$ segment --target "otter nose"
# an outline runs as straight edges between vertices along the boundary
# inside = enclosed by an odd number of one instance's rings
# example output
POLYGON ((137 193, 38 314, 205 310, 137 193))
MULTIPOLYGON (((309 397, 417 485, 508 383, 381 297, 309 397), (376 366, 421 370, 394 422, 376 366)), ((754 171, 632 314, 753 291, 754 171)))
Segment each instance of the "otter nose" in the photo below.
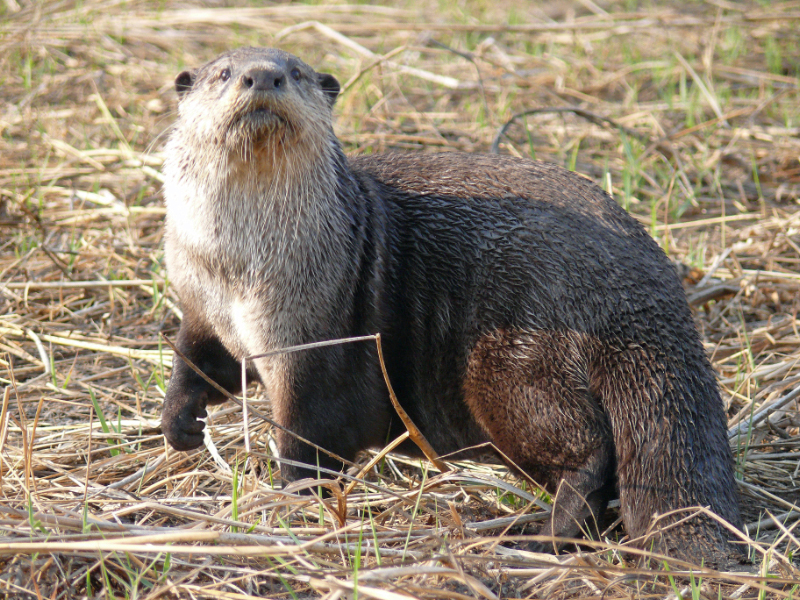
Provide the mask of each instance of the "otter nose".
POLYGON ((270 68, 261 67, 249 69, 242 76, 242 84, 244 87, 254 91, 271 91, 280 89, 285 85, 286 79, 283 71, 277 68, 270 68))

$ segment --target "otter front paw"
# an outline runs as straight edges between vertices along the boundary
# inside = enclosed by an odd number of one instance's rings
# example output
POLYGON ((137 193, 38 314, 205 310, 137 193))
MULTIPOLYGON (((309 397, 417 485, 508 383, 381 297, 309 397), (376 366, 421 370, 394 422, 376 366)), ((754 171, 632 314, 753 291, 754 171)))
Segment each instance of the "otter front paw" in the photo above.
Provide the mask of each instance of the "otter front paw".
POLYGON ((178 398, 170 394, 168 390, 164 405, 161 426, 162 431, 166 439, 175 450, 186 451, 199 447, 203 444, 203 430, 206 424, 200 420, 207 416, 205 394, 201 398, 178 398))

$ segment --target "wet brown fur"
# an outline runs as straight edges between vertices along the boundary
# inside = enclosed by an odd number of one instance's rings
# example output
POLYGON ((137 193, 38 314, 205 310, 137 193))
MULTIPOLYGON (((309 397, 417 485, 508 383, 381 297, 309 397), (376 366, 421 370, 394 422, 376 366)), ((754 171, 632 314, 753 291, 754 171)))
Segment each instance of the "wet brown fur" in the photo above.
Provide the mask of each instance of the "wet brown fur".
MULTIPOLYGON (((707 506, 738 528, 741 524, 721 399, 678 280, 667 258, 641 226, 596 185, 557 166, 505 157, 457 154, 345 157, 331 129, 331 109, 339 84, 283 51, 240 48, 177 78, 181 113, 166 151, 167 267, 185 312, 177 343, 183 352, 229 391, 237 391, 240 358, 295 344, 379 332, 383 334, 387 367, 401 403, 438 452, 447 453, 489 440, 557 498, 544 532, 571 537, 600 517, 609 499, 619 492, 624 523, 631 536, 645 535, 654 514, 692 506, 707 506)), ((271 400, 277 422, 347 459, 399 432, 371 345, 347 345, 256 360, 255 371, 271 400)), ((177 358, 165 401, 162 428, 171 445, 182 450, 200 446, 206 405, 224 399, 177 358)), ((702 515, 654 540, 659 548, 687 558, 722 561, 735 554, 728 531, 702 515)), ((312 465, 311 469, 283 466, 287 480, 313 474, 313 465, 338 468, 337 463, 281 432, 276 440, 282 457, 312 465)))

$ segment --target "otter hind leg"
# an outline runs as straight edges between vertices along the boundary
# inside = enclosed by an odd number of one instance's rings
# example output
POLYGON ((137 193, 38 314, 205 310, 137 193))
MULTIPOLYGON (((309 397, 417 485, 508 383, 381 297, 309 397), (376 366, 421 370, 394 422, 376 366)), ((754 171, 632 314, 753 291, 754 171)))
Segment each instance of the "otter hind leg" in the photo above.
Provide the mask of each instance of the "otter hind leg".
POLYGON ((615 458, 610 426, 604 413, 589 389, 586 362, 580 351, 580 339, 563 333, 528 333, 499 331, 481 339, 470 354, 465 383, 465 398, 472 413, 489 434, 494 444, 516 465, 554 496, 552 513, 539 532, 556 537, 581 537, 584 533, 597 538, 600 519, 615 490, 615 458))
MULTIPOLYGON (((557 490, 554 496, 551 516, 542 526, 540 533, 558 538, 576 538, 585 535, 592 539, 599 539, 602 530, 601 520, 609 501, 615 495, 615 483, 613 475, 613 457, 605 448, 599 447, 587 457, 587 461, 581 467, 564 469, 560 475, 559 481, 555 484, 557 490)), ((542 544, 543 549, 549 546, 559 548, 559 543, 550 544, 542 544)))

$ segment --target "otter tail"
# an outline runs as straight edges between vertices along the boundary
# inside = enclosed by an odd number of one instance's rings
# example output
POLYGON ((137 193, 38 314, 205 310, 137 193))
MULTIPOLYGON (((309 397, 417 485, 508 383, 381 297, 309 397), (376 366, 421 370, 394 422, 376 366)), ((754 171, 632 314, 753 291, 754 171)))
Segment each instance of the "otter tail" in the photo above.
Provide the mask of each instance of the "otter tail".
POLYGON ((727 563, 730 558, 739 558, 743 550, 731 543, 734 534, 707 513, 679 510, 694 507, 706 507, 738 529, 742 528, 736 489, 732 456, 727 437, 727 423, 714 375, 697 339, 674 343, 676 347, 653 349, 634 344, 606 355, 598 364, 595 393, 599 396, 608 416, 614 441, 622 518, 631 537, 644 537, 641 546, 665 552, 674 557, 727 563), (653 516, 677 512, 654 521, 653 516))

